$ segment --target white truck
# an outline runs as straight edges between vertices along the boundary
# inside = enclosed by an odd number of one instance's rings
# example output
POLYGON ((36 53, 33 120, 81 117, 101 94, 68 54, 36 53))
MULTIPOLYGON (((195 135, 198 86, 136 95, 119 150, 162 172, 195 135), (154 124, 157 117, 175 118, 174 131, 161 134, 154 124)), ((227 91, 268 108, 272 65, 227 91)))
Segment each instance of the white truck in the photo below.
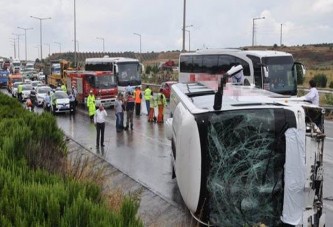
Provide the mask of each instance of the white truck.
POLYGON ((284 224, 296 226, 324 226, 323 203, 322 187, 324 182, 323 175, 324 113, 322 108, 305 102, 253 87, 225 84, 223 78, 217 91, 210 88, 198 82, 190 83, 179 83, 172 86, 170 102, 171 116, 166 122, 167 132, 167 137, 171 140, 174 172, 183 200, 193 216, 202 224, 218 226, 258 226, 262 223, 266 226, 278 226, 284 224))

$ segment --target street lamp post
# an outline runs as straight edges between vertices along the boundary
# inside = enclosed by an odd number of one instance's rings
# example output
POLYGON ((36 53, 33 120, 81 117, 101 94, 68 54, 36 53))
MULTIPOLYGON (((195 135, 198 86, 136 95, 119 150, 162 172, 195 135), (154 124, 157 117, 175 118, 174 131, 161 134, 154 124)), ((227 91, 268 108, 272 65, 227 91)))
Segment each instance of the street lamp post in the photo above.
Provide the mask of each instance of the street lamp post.
POLYGON ((188 31, 189 39, 189 53, 190 51, 190 30, 186 30, 187 33, 188 31))
POLYGON ((133 33, 134 35, 139 36, 140 46, 140 57, 141 55, 141 50, 142 52, 141 47, 141 34, 137 33, 133 33))
POLYGON ((24 32, 25 40, 25 60, 27 63, 27 37, 26 32, 27 30, 31 30, 34 28, 29 28, 19 27, 19 26, 16 28, 24 30, 25 34, 24 32))
POLYGON ((42 62, 43 57, 42 52, 42 20, 52 19, 50 18, 52 17, 42 18, 33 16, 29 16, 32 18, 37 19, 40 21, 40 57, 42 62))
POLYGON ((255 32, 255 20, 265 19, 265 17, 256 17, 258 18, 253 18, 253 22, 252 37, 252 46, 254 46, 254 42, 255 32))
POLYGON ((14 58, 16 58, 16 39, 14 38, 9 38, 13 41, 14 53, 14 58))
POLYGON ((20 59, 20 51, 19 47, 20 45, 19 44, 20 36, 24 34, 20 34, 12 33, 13 35, 17 36, 18 44, 18 52, 17 50, 18 54, 18 59, 20 59))
POLYGON ((105 52, 105 47, 104 38, 100 37, 96 37, 96 39, 102 40, 103 48, 103 52, 105 52))
POLYGON ((73 40, 71 41, 75 43, 75 54, 76 52, 76 44, 77 46, 77 51, 79 51, 79 41, 77 39, 76 42, 73 40))
POLYGON ((59 51, 61 54, 61 43, 59 42, 54 42, 54 43, 59 45, 59 51))
POLYGON ((74 0, 74 66, 76 70, 77 68, 77 57, 76 44, 77 40, 76 35, 76 0, 74 0))
POLYGON ((283 24, 281 24, 280 37, 280 46, 282 46, 282 28, 283 24))
POLYGON ((183 5, 184 3, 183 10, 183 38, 182 42, 183 40, 182 47, 182 52, 186 51, 185 50, 185 37, 186 21, 186 0, 184 0, 183 5))

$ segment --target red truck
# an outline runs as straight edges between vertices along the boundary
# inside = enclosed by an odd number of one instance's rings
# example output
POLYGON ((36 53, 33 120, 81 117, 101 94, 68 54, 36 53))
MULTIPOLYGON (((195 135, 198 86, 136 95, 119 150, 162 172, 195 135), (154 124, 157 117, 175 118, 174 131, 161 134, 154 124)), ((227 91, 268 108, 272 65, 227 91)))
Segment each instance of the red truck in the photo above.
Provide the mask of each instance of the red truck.
POLYGON ((67 74, 67 88, 70 90, 73 85, 77 91, 77 98, 78 103, 86 103, 86 100, 89 94, 90 90, 92 90, 96 100, 96 108, 101 103, 106 107, 113 106, 118 92, 117 85, 114 74, 109 71, 69 71, 67 74))

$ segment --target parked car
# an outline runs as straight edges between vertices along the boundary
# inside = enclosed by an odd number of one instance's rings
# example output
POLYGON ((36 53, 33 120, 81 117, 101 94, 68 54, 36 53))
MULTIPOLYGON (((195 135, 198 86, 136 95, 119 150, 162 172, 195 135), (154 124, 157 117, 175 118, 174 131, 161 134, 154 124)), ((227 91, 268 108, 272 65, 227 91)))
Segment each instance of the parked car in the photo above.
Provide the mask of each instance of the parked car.
POLYGON ((44 76, 43 72, 39 72, 37 78, 39 81, 44 81, 45 79, 45 74, 44 76))
POLYGON ((39 86, 36 88, 37 104, 38 106, 42 106, 44 102, 44 97, 45 99, 46 94, 52 90, 51 87, 47 86, 39 86))
POLYGON ((29 98, 30 98, 31 89, 32 91, 33 89, 33 88, 31 84, 25 84, 25 82, 22 86, 22 100, 20 101, 24 101, 28 99, 29 98))
POLYGON ((163 91, 161 92, 165 95, 166 99, 170 99, 170 95, 171 87, 172 85, 178 83, 177 81, 166 81, 168 82, 164 82, 161 84, 161 88, 163 91))
POLYGON ((12 97, 17 97, 18 85, 24 83, 22 82, 14 82, 12 89, 12 97))
POLYGON ((57 90, 52 94, 51 95, 51 104, 52 102, 51 108, 51 112, 55 114, 55 113, 66 112, 70 112, 74 113, 75 111, 74 107, 74 103, 72 103, 67 93, 63 91, 57 90))

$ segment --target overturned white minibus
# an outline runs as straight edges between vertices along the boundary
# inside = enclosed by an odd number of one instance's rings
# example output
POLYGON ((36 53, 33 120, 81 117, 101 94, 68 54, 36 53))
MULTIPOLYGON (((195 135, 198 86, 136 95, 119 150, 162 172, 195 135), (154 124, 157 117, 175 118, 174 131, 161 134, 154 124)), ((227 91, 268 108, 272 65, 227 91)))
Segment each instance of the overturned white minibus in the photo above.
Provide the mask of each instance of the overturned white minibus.
POLYGON ((323 133, 324 114, 322 108, 297 100, 266 91, 247 86, 237 86, 228 84, 217 92, 223 96, 217 101, 215 91, 200 83, 179 83, 172 86, 170 102, 171 116, 167 121, 167 136, 172 142, 172 152, 174 160, 174 172, 181 194, 186 205, 194 217, 202 223, 209 225, 224 226, 252 226, 262 224, 269 226, 277 226, 282 224, 323 226, 324 222, 322 212, 323 162, 323 147, 325 135, 323 133))

